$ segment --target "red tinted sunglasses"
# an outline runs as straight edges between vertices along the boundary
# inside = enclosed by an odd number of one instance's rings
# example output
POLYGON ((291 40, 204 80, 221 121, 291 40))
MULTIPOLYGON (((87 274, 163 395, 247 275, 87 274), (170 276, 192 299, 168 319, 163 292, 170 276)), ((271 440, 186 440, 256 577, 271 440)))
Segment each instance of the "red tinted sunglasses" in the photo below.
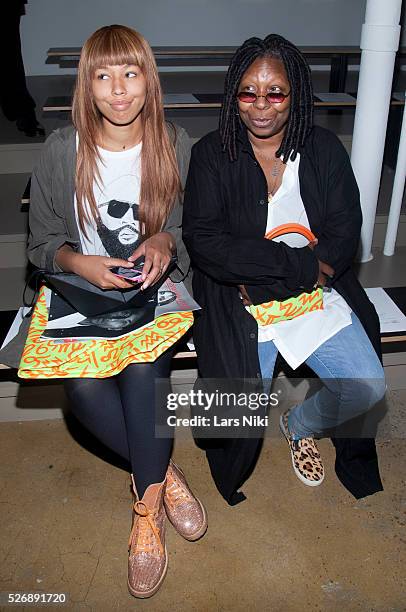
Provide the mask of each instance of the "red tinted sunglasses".
POLYGON ((253 92, 249 92, 244 91, 237 93, 237 98, 240 102, 249 103, 255 103, 258 98, 265 98, 269 104, 282 103, 290 94, 290 90, 286 95, 281 92, 270 92, 265 95, 258 95, 253 92))

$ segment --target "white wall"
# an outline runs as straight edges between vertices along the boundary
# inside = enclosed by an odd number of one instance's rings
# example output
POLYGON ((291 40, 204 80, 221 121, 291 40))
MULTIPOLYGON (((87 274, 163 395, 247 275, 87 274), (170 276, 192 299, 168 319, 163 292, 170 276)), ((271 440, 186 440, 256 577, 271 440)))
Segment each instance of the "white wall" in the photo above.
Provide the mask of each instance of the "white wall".
POLYGON ((86 38, 99 27, 113 23, 121 23, 138 29, 153 45, 238 45, 253 34, 262 37, 271 32, 277 32, 292 40, 296 44, 321 45, 325 44, 358 45, 365 9, 366 0, 53 0, 29 0, 26 16, 22 18, 21 27, 24 60, 27 75, 65 74, 73 71, 66 69, 62 70, 56 65, 45 65, 46 54, 48 47, 69 46, 81 46, 86 38))

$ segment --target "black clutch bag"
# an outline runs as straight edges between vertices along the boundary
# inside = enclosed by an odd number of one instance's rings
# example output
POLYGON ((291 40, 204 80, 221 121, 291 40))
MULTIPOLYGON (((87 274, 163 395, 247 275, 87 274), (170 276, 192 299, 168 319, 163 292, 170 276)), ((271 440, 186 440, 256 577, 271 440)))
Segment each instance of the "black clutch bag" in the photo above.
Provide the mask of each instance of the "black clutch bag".
POLYGON ((54 290, 64 299, 77 311, 87 317, 92 317, 112 312, 121 311, 127 308, 131 308, 142 307, 153 298, 159 288, 176 266, 177 258, 173 257, 165 274, 159 281, 145 290, 141 291, 140 286, 129 289, 121 290, 103 290, 77 275, 70 273, 52 273, 42 272, 42 275, 49 287, 54 290))

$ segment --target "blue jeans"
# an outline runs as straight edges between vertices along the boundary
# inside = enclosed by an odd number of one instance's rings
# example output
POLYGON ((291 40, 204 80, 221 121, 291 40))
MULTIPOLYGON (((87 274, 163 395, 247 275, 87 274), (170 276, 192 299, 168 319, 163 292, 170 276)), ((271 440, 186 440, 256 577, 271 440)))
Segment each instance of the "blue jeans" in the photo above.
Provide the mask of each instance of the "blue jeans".
MULTIPOLYGON (((369 410, 384 396, 386 388, 383 368, 364 329, 356 315, 352 313, 352 324, 339 331, 311 354, 305 362, 323 381, 323 388, 291 410, 289 417, 289 430, 296 439, 321 435, 325 429, 333 428, 369 410)), ((259 360, 263 379, 272 379, 276 359, 278 351, 273 341, 258 343, 259 360)))

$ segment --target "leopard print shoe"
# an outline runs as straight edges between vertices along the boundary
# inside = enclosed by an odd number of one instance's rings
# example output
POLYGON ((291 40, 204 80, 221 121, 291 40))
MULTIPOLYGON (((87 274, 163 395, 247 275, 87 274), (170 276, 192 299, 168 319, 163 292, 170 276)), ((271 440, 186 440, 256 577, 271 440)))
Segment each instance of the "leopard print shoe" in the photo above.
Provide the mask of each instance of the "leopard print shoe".
POLYGON ((288 410, 281 415, 280 420, 280 428, 289 445, 291 454, 293 468, 298 478, 307 486, 318 486, 324 481, 324 469, 316 443, 313 437, 295 440, 291 436, 288 425, 288 419, 290 411, 288 410))

